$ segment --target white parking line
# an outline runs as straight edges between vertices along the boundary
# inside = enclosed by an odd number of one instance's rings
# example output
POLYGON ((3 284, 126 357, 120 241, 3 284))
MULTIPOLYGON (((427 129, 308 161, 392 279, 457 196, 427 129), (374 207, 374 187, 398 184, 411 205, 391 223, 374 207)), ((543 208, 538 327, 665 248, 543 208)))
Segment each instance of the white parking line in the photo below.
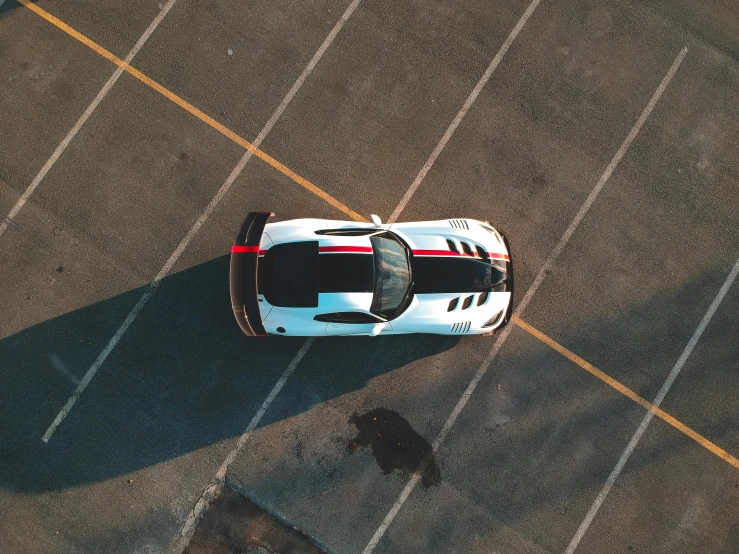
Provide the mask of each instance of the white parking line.
POLYGON ((312 344, 316 338, 312 337, 306 340, 271 391, 259 410, 252 419, 245 431, 238 440, 236 445, 223 462, 212 481, 203 492, 192 510, 186 519, 181 530, 180 535, 175 541, 174 551, 180 552, 186 548, 194 533, 196 524, 201 514, 215 497, 224 485, 228 468, 246 444, 252 432, 258 425, 271 404, 312 344))
MULTIPOLYGON (((47 443, 99 369, 156 290, 162 280, 169 272, 191 241, 229 189, 252 156, 251 151, 247 151, 200 216, 182 240, 116 332, 90 368, 83 377, 78 386, 42 437, 42 442, 47 443)), ((340 19, 318 49, 292 87, 258 135, 253 144, 258 147, 268 134, 280 116, 299 90, 303 83, 353 12, 362 0, 354 0, 345 11, 340 19)))
POLYGON ((539 4, 541 0, 533 0, 523 14, 498 51, 482 76, 447 129, 439 142, 387 221, 389 223, 395 222, 420 185, 427 174, 482 90, 529 18, 539 4))
MULTIPOLYGON (((14 218, 19 212, 44 178, 93 112, 108 93, 124 71, 123 67, 118 67, 111 76, 56 149, 18 200, 4 220, 0 224, 0 236, 2 236, 14 218)), ((162 8, 158 14, 125 58, 125 63, 130 63, 166 15, 177 0, 169 0, 162 8)))
MULTIPOLYGON (((591 192, 541 268, 534 281, 515 310, 515 316, 520 316, 544 280, 547 274, 583 219, 650 114, 664 91, 675 74, 687 52, 687 48, 683 48, 678 55, 636 122, 591 192)), ((435 454, 482 378, 489 368, 511 331, 512 325, 503 330, 445 423, 432 446, 435 454)), ((362 554, 370 554, 374 549, 420 479, 419 475, 413 475, 365 548, 362 554)))
MULTIPOLYGON (((653 411, 648 411, 638 427, 587 514, 567 548, 566 554, 573 554, 607 496, 615 481, 618 477, 651 421, 654 415, 653 411)), ((739 273, 739 261, 738 259, 704 316, 658 393, 653 402, 654 406, 659 407, 710 321, 712 317, 739 273)))

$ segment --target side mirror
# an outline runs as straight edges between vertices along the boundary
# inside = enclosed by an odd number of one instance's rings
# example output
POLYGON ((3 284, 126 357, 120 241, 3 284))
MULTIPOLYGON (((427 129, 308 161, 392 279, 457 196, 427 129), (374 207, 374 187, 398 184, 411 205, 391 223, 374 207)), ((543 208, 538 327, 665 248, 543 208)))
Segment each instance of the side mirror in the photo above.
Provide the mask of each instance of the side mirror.
POLYGON ((378 323, 376 324, 375 324, 369 336, 377 336, 381 333, 385 326, 385 323, 378 323))
POLYGON ((382 225, 382 221, 381 220, 377 215, 373 214, 372 213, 371 218, 372 222, 377 226, 379 227, 382 225))

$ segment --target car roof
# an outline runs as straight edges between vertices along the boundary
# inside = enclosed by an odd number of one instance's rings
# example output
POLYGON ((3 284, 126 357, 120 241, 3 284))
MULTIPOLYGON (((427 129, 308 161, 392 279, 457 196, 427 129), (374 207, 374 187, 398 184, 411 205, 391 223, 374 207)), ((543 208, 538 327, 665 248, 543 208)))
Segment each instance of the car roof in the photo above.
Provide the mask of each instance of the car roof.
POLYGON ((303 308, 319 307, 319 294, 342 293, 371 293, 373 289, 374 271, 372 251, 371 247, 358 247, 335 245, 320 246, 319 240, 289 242, 275 245, 263 252, 259 259, 258 270, 258 290, 272 306, 303 308))

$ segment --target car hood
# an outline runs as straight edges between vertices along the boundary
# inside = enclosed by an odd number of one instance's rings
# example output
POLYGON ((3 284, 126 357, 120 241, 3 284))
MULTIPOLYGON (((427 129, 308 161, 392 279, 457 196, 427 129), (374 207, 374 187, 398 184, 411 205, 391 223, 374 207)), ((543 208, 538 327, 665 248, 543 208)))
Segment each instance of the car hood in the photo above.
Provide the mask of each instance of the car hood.
POLYGON ((414 294, 453 293, 473 293, 491 289, 505 280, 506 276, 505 272, 493 267, 490 262, 480 258, 445 256, 412 256, 411 264, 414 294))

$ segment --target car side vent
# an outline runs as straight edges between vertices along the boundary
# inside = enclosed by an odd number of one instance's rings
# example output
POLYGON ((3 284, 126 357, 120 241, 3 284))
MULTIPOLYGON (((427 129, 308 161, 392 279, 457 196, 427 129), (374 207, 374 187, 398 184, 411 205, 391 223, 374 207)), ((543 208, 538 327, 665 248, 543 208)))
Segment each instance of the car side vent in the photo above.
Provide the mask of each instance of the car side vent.
POLYGON ((448 309, 447 311, 450 312, 454 310, 457 306, 459 301, 459 297, 452 299, 449 304, 448 309))
POLYGON ((477 302, 477 306, 480 306, 486 302, 489 296, 489 292, 485 290, 479 297, 477 302))
POLYGON ((483 248, 478 245, 476 245, 476 249, 477 253, 483 260, 487 260, 488 256, 487 253, 483 248))
POLYGON ((459 229, 463 229, 468 230, 469 228, 468 224, 465 220, 457 219, 452 219, 448 221, 452 227, 459 229))
POLYGON ((461 241, 460 243, 462 247, 462 249, 466 255, 473 256, 473 253, 471 248, 469 244, 465 242, 461 241))
POLYGON ((466 333, 470 330, 471 326, 471 322, 467 321, 469 322, 464 322, 456 323, 451 326, 451 333, 466 333))
POLYGON ((446 239, 447 244, 450 250, 456 253, 459 253, 459 251, 455 243, 449 239, 446 239))
POLYGON ((462 305, 462 310, 464 310, 470 307, 471 304, 473 299, 473 296, 469 296, 465 298, 462 305))

